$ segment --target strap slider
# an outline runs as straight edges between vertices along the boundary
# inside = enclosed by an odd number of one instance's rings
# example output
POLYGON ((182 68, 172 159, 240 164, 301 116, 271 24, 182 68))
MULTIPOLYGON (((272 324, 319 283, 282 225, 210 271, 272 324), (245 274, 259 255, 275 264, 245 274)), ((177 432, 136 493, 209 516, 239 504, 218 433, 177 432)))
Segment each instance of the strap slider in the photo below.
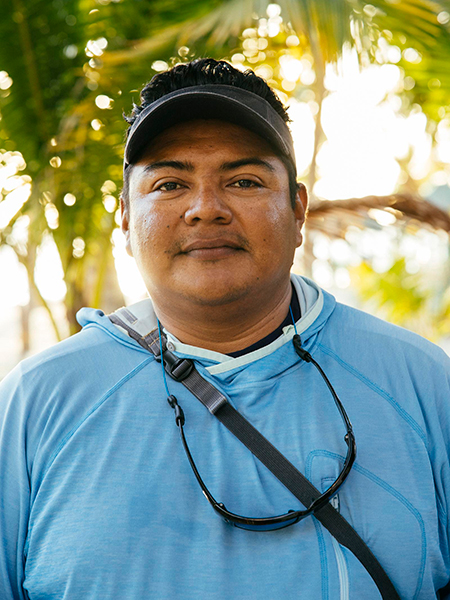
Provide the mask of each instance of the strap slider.
POLYGON ((187 378, 192 371, 194 367, 194 365, 192 361, 188 359, 181 359, 169 351, 167 350, 163 352, 163 359, 166 372, 172 377, 175 381, 180 382, 187 378))

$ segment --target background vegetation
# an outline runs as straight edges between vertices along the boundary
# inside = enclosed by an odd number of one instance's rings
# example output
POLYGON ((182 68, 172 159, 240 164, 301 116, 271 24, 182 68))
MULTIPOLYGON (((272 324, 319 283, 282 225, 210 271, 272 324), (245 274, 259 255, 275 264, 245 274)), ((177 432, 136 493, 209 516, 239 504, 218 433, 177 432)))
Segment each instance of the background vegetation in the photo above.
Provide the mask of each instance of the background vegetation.
MULTIPOLYGON (((61 259, 67 291, 65 303, 68 332, 79 329, 74 316, 80 307, 88 305, 110 310, 123 303, 111 250, 111 233, 117 225, 118 201, 121 183, 124 124, 121 113, 130 111, 133 101, 138 102, 138 89, 155 73, 198 56, 226 58, 239 68, 252 68, 278 90, 283 101, 292 96, 309 105, 315 119, 314 148, 311 163, 301 177, 307 184, 312 198, 302 269, 310 273, 317 236, 345 240, 350 228, 380 228, 377 210, 393 216, 398 239, 425 227, 450 232, 450 196, 441 197, 439 206, 425 202, 419 194, 423 181, 410 175, 408 158, 401 162, 402 173, 396 194, 325 202, 314 196, 318 153, 326 139, 321 119, 323 103, 329 92, 325 84, 327 65, 336 65, 343 52, 356 51, 362 70, 372 64, 394 64, 401 69, 401 82, 395 93, 400 114, 422 111, 427 116, 427 129, 435 145, 450 133, 450 2, 425 0, 377 0, 368 4, 358 0, 279 0, 277 4, 260 0, 12 0, 2 7, 0 26, 0 156, 2 171, 0 243, 11 247, 27 270, 30 290, 30 306, 24 307, 23 342, 27 350, 27 314, 32 306, 41 303, 47 310, 59 339, 66 334, 36 284, 35 267, 40 247, 51 236, 61 259)), ((352 271, 359 292, 388 318, 434 338, 447 332, 450 320, 449 271, 443 270, 425 285, 419 274, 412 276, 401 252, 387 272, 375 269, 369 257, 352 271)), ((427 174, 448 172, 449 165, 435 156, 427 174)))

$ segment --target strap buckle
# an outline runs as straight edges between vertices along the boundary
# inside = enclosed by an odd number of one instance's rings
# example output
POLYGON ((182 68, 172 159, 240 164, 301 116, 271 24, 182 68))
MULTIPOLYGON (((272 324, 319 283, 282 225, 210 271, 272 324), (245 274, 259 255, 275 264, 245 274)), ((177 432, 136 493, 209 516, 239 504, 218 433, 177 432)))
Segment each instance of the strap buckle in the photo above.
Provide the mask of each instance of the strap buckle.
MULTIPOLYGON (((180 382, 187 378, 194 368, 194 364, 191 359, 179 358, 166 349, 163 353, 163 359, 165 371, 176 381, 180 382)), ((155 357, 159 363, 161 360, 161 355, 155 357)))

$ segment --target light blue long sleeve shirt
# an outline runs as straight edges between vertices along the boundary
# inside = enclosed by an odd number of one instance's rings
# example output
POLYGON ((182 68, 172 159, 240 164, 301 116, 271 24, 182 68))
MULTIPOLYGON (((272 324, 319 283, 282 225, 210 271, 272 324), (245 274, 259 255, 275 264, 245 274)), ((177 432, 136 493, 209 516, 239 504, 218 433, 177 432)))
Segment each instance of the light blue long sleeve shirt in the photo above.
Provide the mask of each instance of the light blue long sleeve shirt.
MULTIPOLYGON (((349 551, 339 545, 313 516, 281 531, 253 533, 235 528, 220 520, 203 496, 186 459, 164 386, 160 364, 97 310, 83 309, 79 316, 84 331, 19 365, 0 385, 0 600, 118 600, 129 599, 232 600, 245 599, 377 600, 381 597, 369 575, 349 551)), ((303 314, 297 325, 303 344, 327 374, 343 403, 354 428, 358 450, 356 463, 334 502, 378 558, 403 599, 430 600, 450 581, 448 513, 450 498, 450 360, 439 348, 411 333, 335 302, 334 298, 306 280, 293 277, 303 314)), ((292 346, 293 327, 287 327, 280 338, 264 348, 236 359, 183 344, 168 333, 175 354, 192 358, 201 374, 219 388, 236 408, 321 490, 325 490, 339 474, 346 451, 345 430, 328 389, 313 366, 300 361, 292 346)), ((265 517, 303 508, 287 489, 180 384, 168 379, 169 391, 176 396, 186 415, 185 434, 201 475, 214 497, 234 513, 265 517)))

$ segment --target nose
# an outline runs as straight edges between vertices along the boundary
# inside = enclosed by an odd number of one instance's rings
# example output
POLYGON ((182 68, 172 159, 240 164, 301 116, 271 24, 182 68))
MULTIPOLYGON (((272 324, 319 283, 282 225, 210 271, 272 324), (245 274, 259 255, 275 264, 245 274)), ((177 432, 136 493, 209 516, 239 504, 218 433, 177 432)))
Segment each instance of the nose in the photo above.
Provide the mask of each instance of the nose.
POLYGON ((189 206, 184 215, 185 221, 189 226, 201 221, 212 223, 227 224, 232 220, 232 211, 221 194, 220 190, 216 189, 211 185, 205 185, 194 192, 189 206))

